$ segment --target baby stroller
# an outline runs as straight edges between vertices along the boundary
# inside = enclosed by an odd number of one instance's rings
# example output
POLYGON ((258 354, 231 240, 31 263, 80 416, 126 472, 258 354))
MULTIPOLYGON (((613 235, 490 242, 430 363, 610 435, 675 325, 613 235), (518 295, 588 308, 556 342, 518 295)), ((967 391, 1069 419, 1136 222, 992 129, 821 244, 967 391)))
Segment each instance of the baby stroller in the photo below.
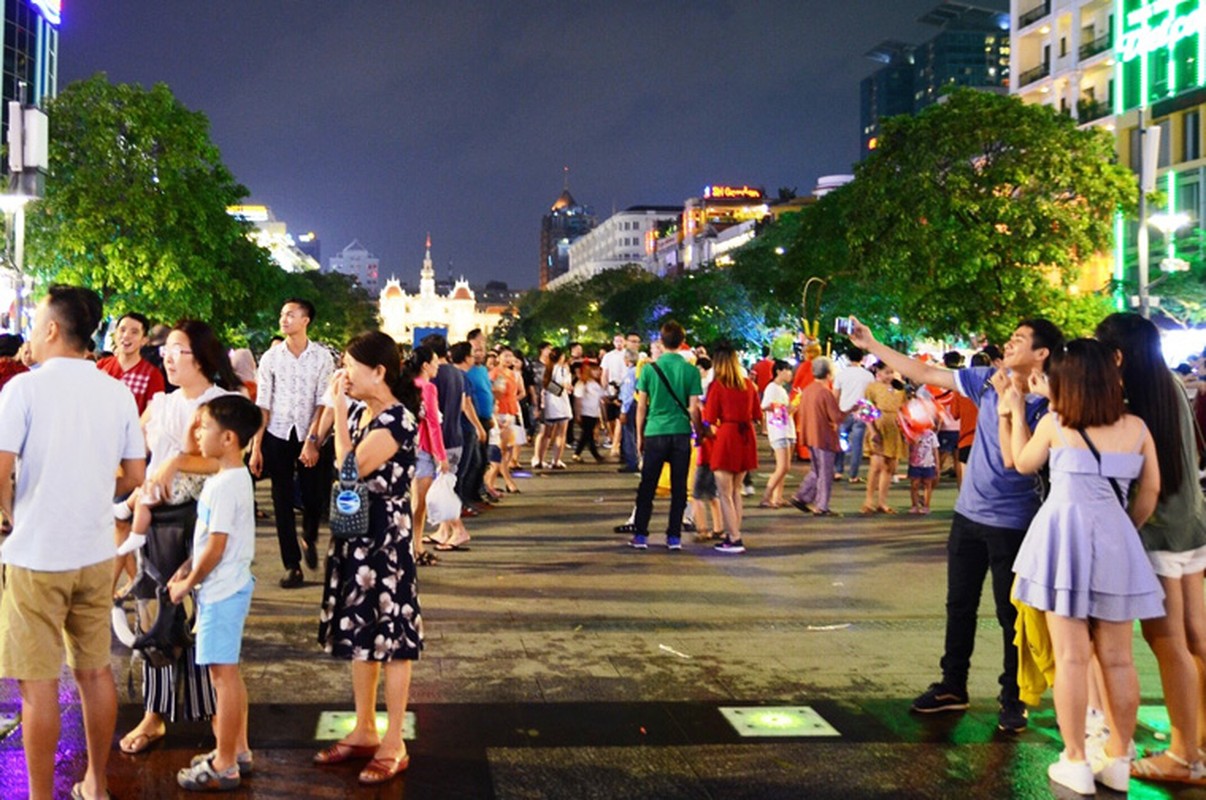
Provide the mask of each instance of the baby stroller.
POLYGON ((136 657, 142 656, 154 667, 164 667, 176 662, 185 648, 192 643, 192 624, 195 617, 195 607, 190 613, 184 604, 171 603, 167 586, 168 581, 189 557, 196 518, 196 502, 189 502, 180 505, 155 507, 152 512, 152 523, 144 546, 136 551, 137 569, 135 577, 115 599, 111 615, 114 634, 123 645, 131 649, 136 657), (131 626, 131 610, 135 621, 131 626))

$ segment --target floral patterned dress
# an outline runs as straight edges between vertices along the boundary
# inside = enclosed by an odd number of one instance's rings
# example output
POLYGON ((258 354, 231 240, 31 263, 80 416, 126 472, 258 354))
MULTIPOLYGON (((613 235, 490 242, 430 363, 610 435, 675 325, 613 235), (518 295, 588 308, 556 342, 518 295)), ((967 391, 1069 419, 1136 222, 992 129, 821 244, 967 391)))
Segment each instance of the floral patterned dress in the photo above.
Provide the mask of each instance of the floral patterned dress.
POLYGON ((424 643, 412 546, 410 488, 416 464, 416 422, 413 414, 399 403, 384 410, 363 429, 360 423, 368 407, 355 402, 348 415, 354 448, 372 431, 386 428, 399 444, 396 454, 365 478, 370 495, 369 534, 365 537, 349 540, 332 538, 327 561, 318 639, 325 651, 343 659, 368 661, 417 660, 424 643))

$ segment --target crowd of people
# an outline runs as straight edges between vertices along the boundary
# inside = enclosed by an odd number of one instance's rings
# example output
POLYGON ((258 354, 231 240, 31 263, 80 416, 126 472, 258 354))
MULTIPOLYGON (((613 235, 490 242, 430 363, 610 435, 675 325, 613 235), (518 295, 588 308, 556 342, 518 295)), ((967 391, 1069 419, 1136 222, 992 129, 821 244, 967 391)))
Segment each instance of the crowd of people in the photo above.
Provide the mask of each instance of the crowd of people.
POLYGON ((775 461, 757 505, 831 518, 835 482, 866 483, 862 515, 894 514, 888 491, 905 461, 913 514, 927 515, 939 475, 952 474, 960 485, 948 545, 947 623, 941 677, 911 705, 919 714, 964 710, 983 579, 990 574, 1003 648, 999 727, 1011 733, 1027 728, 1027 709, 1051 680, 1065 751, 1049 771, 1053 781, 1088 795, 1097 781, 1123 791, 1130 776, 1203 784, 1206 635, 1206 510, 1199 481, 1203 392, 1164 366, 1157 329, 1135 314, 1112 314, 1091 338, 1068 342, 1050 321, 1025 319, 1004 348, 976 351, 968 368, 954 350, 936 362, 891 350, 853 319, 849 348, 839 360, 809 347, 798 365, 764 355, 747 370, 732 346, 690 347, 682 326, 667 321, 647 348, 637 332, 616 336, 609 351, 540 343, 530 358, 502 345, 490 351, 481 330, 452 345, 439 333, 404 348, 379 331, 358 335, 338 353, 308 337, 316 309, 299 297, 282 304, 279 337, 256 364, 250 350, 227 350, 209 325, 193 319, 155 328, 143 314, 124 313, 111 328, 111 353, 94 353, 103 307, 91 290, 55 285, 37 307, 29 342, 0 336, 0 521, 3 525, 0 674, 20 682, 30 798, 51 797, 58 724, 57 677, 65 657, 82 697, 89 764, 72 797, 106 798, 105 772, 117 707, 108 649, 113 600, 133 599, 142 663, 143 719, 118 742, 125 754, 144 753, 178 720, 212 720, 216 745, 177 774, 180 787, 200 791, 234 789, 255 769, 247 731, 247 693, 239 671, 243 627, 252 605, 256 518, 254 479, 267 479, 285 589, 299 588, 318 567, 323 514, 357 513, 332 500, 332 478, 362 487, 367 510, 363 531, 331 536, 323 571, 317 642, 328 654, 350 662, 356 717, 354 729, 312 759, 319 766, 363 759, 362 784, 387 783, 410 765, 402 731, 413 665, 424 647, 416 571, 470 545, 467 521, 500 504, 526 470, 566 471, 585 454, 639 476, 631 517, 617 528, 632 550, 648 551, 655 495, 668 488, 665 548, 681 551, 684 531, 722 556, 747 552, 742 516, 764 433, 775 461), (1138 696, 1129 629, 1137 618, 1157 658, 1173 731, 1167 750, 1138 759, 1132 744, 1138 696), (434 499, 437 485, 454 477, 459 514, 434 499), (783 501, 792 461, 809 461, 801 484, 783 501), (382 733, 376 725, 377 690, 383 682, 388 722, 382 733), (1020 628, 1023 641, 1049 641, 1049 649, 1014 645, 1020 628))

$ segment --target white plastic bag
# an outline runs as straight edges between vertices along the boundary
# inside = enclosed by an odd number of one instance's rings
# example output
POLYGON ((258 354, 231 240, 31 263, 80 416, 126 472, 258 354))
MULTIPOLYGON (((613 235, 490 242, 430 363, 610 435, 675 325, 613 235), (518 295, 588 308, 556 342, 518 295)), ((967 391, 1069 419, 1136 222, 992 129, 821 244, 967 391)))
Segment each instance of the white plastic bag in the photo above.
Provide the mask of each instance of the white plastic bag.
POLYGON ((434 524, 453 521, 459 518, 461 513, 461 501, 455 491, 456 475, 450 471, 438 474, 426 493, 427 513, 427 521, 434 524))

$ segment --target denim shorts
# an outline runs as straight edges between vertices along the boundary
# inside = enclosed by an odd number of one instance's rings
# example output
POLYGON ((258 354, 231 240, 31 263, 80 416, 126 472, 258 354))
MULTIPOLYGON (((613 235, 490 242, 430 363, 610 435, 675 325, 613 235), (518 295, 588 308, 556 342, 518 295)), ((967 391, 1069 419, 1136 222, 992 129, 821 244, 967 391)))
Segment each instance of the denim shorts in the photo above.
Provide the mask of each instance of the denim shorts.
POLYGON ((693 500, 708 501, 716 499, 718 495, 718 490, 714 473, 710 466, 703 464, 698 464, 695 473, 695 478, 691 496, 693 500))
POLYGON ((777 438, 779 437, 770 439, 770 443, 772 450, 789 449, 793 447, 796 441, 794 437, 787 437, 777 438))
MULTIPOLYGON (((437 473, 437 466, 433 455, 418 448, 414 478, 435 478, 437 473)), ((460 459, 462 448, 446 448, 446 454, 450 471, 455 472, 460 459)))
POLYGON ((196 635, 196 661, 198 665, 239 663, 244 624, 249 611, 255 582, 253 578, 245 587, 232 595, 213 603, 198 602, 196 635))

